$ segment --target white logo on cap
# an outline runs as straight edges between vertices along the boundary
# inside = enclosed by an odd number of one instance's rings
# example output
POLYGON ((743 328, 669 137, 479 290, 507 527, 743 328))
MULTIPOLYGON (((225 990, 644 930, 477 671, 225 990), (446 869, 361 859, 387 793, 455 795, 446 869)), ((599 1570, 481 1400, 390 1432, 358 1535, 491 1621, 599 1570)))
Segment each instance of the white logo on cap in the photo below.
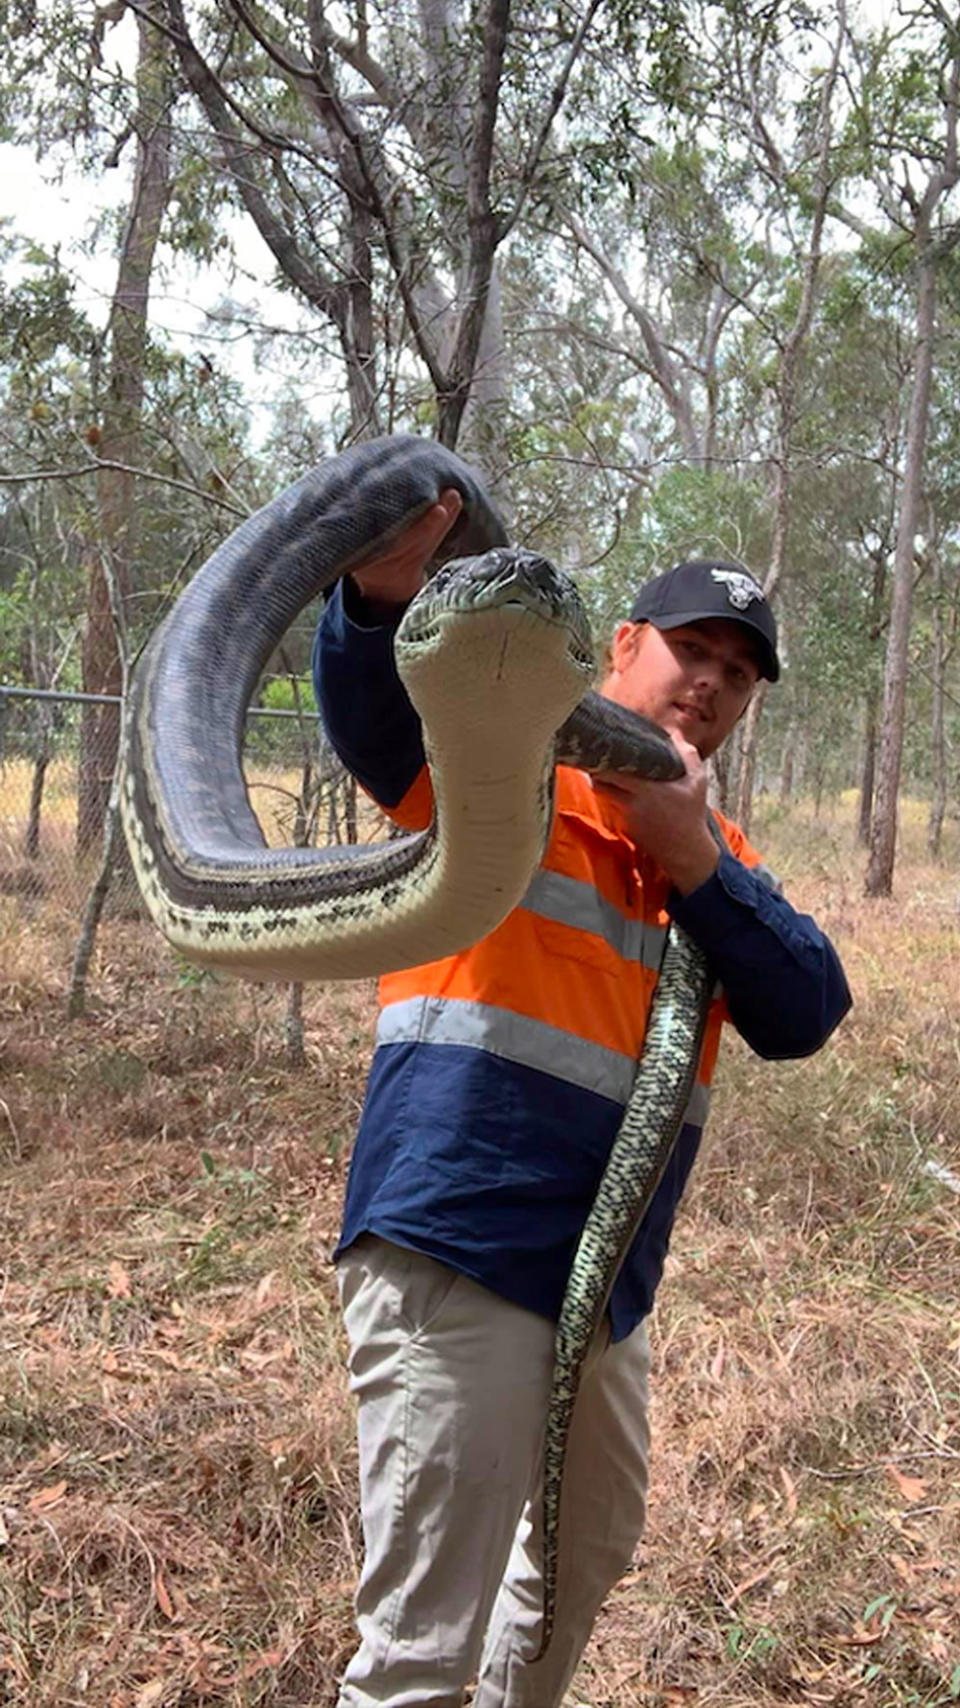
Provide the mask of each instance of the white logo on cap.
POLYGON ((758 583, 748 573, 711 568, 711 575, 714 580, 726 585, 728 602, 738 610, 747 610, 752 600, 763 600, 764 594, 758 583))

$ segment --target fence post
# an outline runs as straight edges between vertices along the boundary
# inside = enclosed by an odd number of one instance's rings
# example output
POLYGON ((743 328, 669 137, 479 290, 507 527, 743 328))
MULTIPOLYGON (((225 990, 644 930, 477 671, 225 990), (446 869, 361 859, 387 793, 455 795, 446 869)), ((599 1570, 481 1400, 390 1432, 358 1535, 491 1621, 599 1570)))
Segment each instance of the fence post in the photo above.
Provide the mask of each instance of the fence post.
POLYGON ((99 925, 114 868, 120 835, 120 787, 122 760, 118 752, 105 816, 102 859, 97 877, 89 893, 74 957, 68 994, 67 1014, 69 1018, 76 1018, 84 1011, 87 976, 99 925))

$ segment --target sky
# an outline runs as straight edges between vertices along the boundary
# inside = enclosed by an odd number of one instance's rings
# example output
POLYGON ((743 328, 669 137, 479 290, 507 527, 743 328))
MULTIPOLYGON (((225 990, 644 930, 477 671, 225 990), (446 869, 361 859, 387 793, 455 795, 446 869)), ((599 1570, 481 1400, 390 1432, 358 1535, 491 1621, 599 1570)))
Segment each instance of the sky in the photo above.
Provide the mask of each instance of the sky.
MULTIPOLYGON (((249 220, 237 217, 231 232, 240 274, 230 279, 161 252, 151 287, 151 322, 176 345, 212 356, 241 380, 253 413, 255 439, 266 426, 270 402, 286 375, 254 363, 251 341, 226 332, 210 315, 221 296, 250 303, 255 319, 294 329, 299 311, 290 297, 269 287, 274 261, 249 220)), ((95 216, 101 209, 125 206, 134 151, 128 146, 119 169, 106 171, 97 184, 65 167, 62 183, 56 182, 57 162, 36 160, 29 150, 0 142, 0 229, 49 249, 59 245, 77 281, 75 304, 97 326, 105 325, 116 275, 116 258, 110 238, 92 253, 84 250, 84 239, 95 216)), ((130 74, 136 55, 136 26, 130 14, 106 31, 103 44, 104 66, 130 74)), ((857 10, 876 24, 891 10, 891 0, 862 0, 857 10)), ((23 272, 22 263, 0 261, 3 276, 12 282, 23 272)))
MULTIPOLYGON (((104 171, 98 182, 72 169, 67 150, 40 161, 29 148, 0 142, 0 233, 36 244, 46 252, 58 248, 76 282, 74 305, 100 329, 107 323, 118 262, 112 234, 93 248, 87 241, 92 223, 104 211, 124 209, 128 200, 135 152, 129 143, 117 168, 104 171)), ((289 296, 270 288, 273 260, 249 220, 236 217, 231 232, 239 272, 220 276, 160 249, 151 282, 151 326, 177 347, 210 355, 241 380, 252 411, 254 440, 267 430, 270 400, 285 377, 255 364, 251 344, 210 317, 222 297, 250 305, 253 319, 294 329, 299 311, 289 296)), ((132 74, 137 48, 135 19, 129 14, 106 30, 102 46, 104 70, 132 74)), ((0 259, 0 273, 12 284, 28 270, 23 259, 0 259)))
MULTIPOLYGON (((123 209, 129 194, 129 174, 124 168, 104 175, 96 186, 76 174, 67 174, 59 185, 50 164, 34 160, 27 150, 0 143, 0 220, 7 235, 34 242, 47 252, 58 246, 76 280, 75 305, 97 328, 106 325, 118 266, 111 241, 101 244, 95 253, 84 252, 84 238, 94 217, 103 209, 123 209)), ((269 287, 271 260, 263 243, 248 221, 237 219, 233 235, 242 274, 235 280, 211 278, 210 272, 164 254, 151 282, 151 324, 175 345, 203 351, 222 360, 242 380, 254 409, 274 391, 282 376, 257 369, 249 346, 227 334, 210 315, 222 295, 250 303, 256 318, 293 328, 297 311, 290 299, 269 287)), ((28 270, 25 261, 9 260, 1 268, 7 281, 14 284, 28 270)))

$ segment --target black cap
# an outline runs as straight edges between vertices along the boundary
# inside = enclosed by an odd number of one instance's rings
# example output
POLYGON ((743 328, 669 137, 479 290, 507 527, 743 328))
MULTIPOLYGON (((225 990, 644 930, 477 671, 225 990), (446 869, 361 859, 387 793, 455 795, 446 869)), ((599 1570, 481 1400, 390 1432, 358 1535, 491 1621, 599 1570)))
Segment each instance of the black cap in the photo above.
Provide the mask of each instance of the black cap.
POLYGON ((740 564, 705 559, 685 562, 656 577, 641 589, 630 612, 630 620, 636 622, 648 621, 661 631, 712 618, 731 620, 748 629, 757 643, 759 673, 771 681, 777 681, 780 672, 775 619, 761 587, 753 575, 740 564))

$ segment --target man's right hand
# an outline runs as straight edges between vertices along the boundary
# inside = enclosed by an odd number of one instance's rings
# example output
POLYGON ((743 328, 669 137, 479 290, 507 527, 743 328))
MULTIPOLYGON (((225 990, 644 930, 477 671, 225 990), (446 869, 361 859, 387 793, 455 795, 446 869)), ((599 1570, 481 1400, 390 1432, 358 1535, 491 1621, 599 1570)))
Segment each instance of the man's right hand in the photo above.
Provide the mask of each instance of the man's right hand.
POLYGON ((369 615, 375 621, 386 622, 396 615, 398 607, 406 605, 423 586, 426 567, 462 510, 462 500, 457 490, 449 489, 441 494, 438 502, 394 540, 387 550, 350 573, 350 578, 363 598, 369 615))

